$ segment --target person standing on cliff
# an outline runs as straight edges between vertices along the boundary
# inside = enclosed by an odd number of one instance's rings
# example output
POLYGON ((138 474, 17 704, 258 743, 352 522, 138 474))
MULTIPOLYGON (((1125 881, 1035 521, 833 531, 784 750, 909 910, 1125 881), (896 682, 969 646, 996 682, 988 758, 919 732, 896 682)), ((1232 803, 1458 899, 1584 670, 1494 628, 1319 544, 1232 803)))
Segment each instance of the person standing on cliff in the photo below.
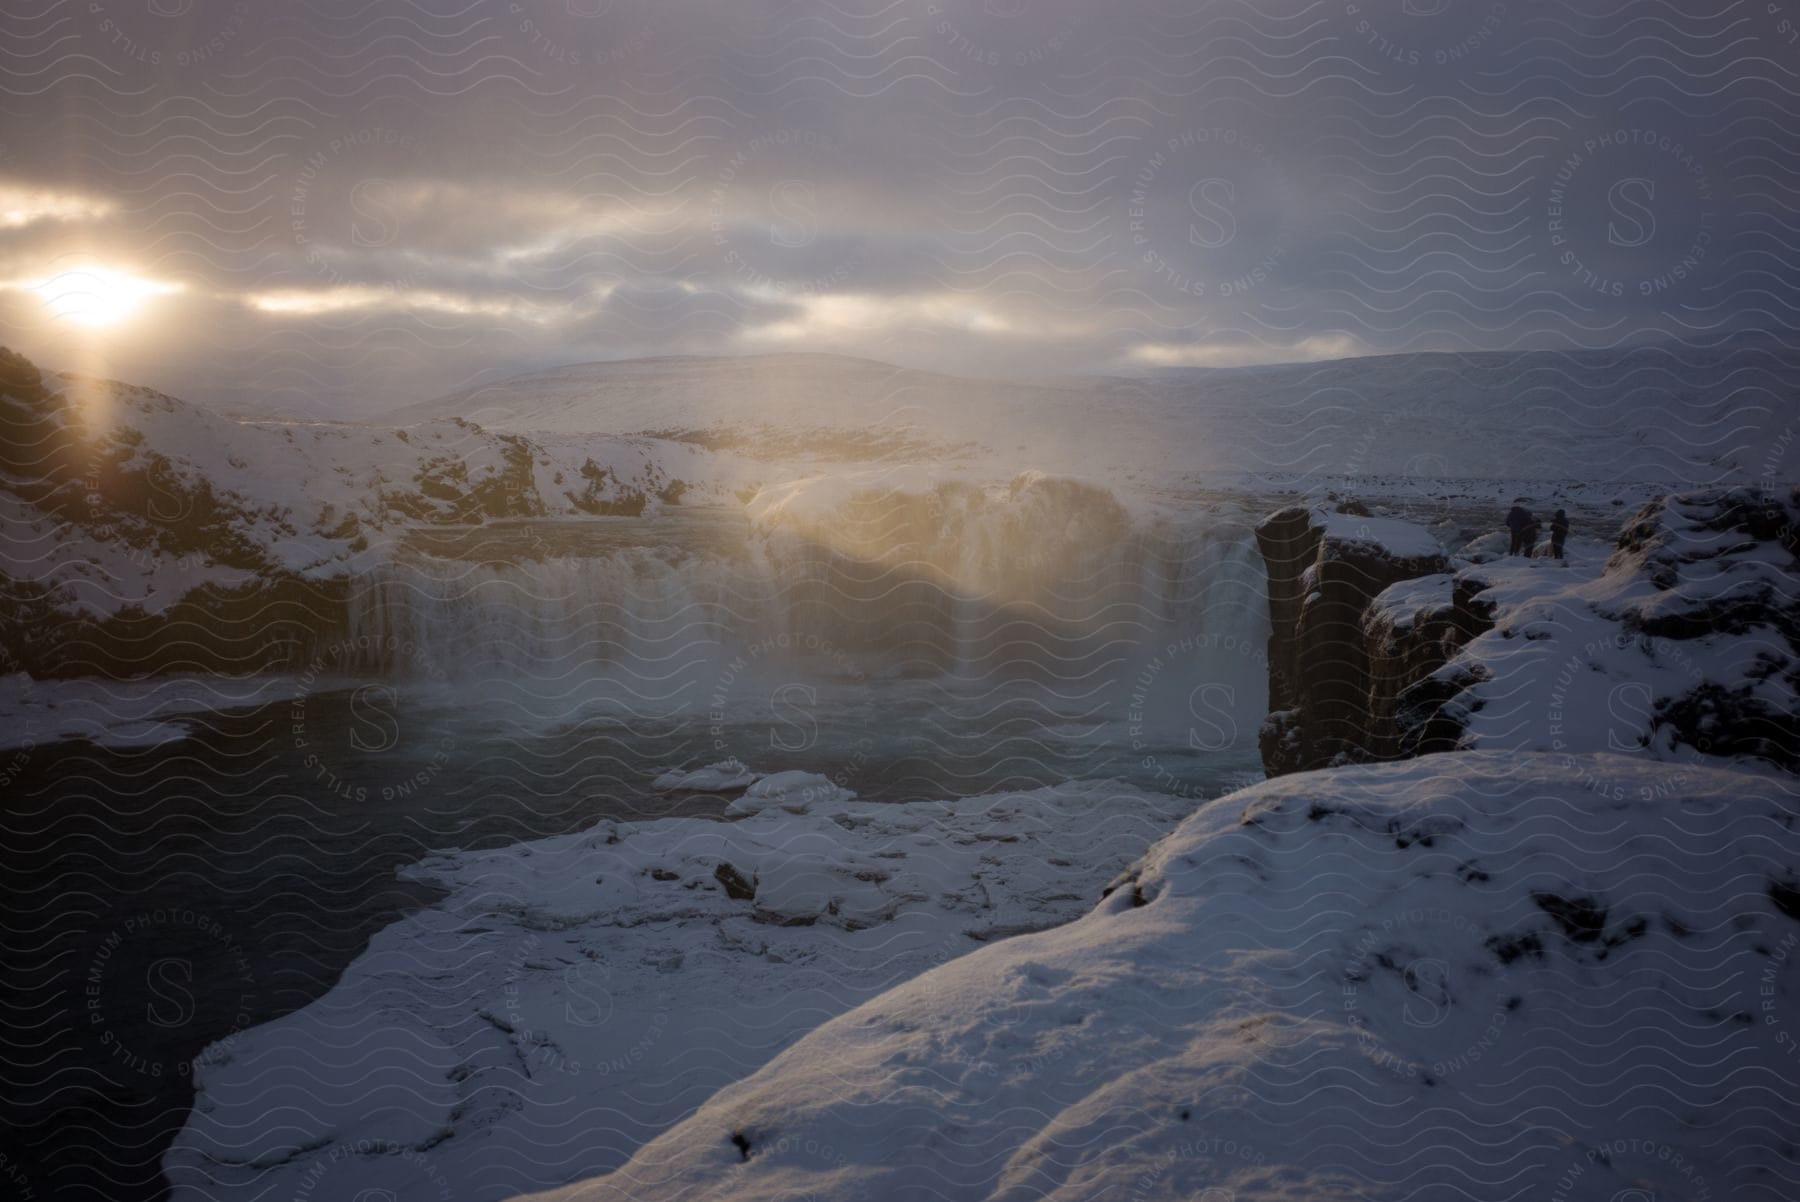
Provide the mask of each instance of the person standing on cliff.
POLYGON ((1526 541, 1526 532, 1533 522, 1532 513, 1516 502, 1506 516, 1505 522, 1511 533, 1508 555, 1521 555, 1530 553, 1526 541))
POLYGON ((1569 523, 1564 509, 1557 509, 1550 523, 1551 547, 1552 555, 1560 560, 1565 558, 1564 548, 1569 529, 1569 523))

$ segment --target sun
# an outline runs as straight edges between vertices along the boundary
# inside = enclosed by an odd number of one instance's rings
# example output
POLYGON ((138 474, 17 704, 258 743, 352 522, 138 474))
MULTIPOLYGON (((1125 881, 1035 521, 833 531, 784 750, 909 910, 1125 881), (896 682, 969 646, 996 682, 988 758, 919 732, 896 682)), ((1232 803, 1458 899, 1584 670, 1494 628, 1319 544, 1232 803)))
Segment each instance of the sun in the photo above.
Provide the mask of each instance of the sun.
POLYGON ((180 285, 150 280, 103 267, 81 267, 64 271, 31 285, 32 290, 43 299, 53 316, 78 324, 96 328, 113 326, 129 318, 150 298, 179 291, 180 285))

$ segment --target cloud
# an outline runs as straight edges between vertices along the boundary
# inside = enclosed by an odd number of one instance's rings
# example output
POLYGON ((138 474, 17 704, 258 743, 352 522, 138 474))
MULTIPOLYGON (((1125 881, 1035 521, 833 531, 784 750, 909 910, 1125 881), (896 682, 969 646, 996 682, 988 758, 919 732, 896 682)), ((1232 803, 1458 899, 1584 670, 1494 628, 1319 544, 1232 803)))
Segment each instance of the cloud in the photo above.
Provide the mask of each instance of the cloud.
POLYGON ((386 288, 350 285, 246 293, 242 298, 250 308, 266 314, 307 316, 370 310, 444 314, 462 317, 504 318, 540 322, 553 319, 554 311, 528 301, 486 298, 418 288, 386 288))
POLYGON ((26 182, 0 179, 0 230, 17 230, 44 222, 87 222, 111 217, 119 208, 117 202, 105 197, 26 182))
POLYGON ((1125 364, 1135 367, 1236 367, 1288 362, 1307 362, 1354 357, 1367 352, 1353 337, 1342 333, 1311 335, 1289 343, 1249 345, 1240 341, 1167 343, 1142 343, 1131 348, 1124 358, 1125 364))
MULTIPOLYGON (((518 0, 375 15, 359 0, 286 7, 195 0, 180 22, 110 4, 48 39, 32 16, 0 16, 14 71, 37 82, 9 98, 9 125, 33 135, 0 147, 0 277, 36 280, 77 259, 187 285, 182 305, 212 307, 133 361, 122 322, 114 371, 178 392, 234 388, 319 404, 395 404, 510 367, 641 354, 809 347, 992 374, 1137 370, 1408 350, 1590 345, 1793 322, 1800 279, 1790 272, 1799 166, 1782 123, 1800 83, 1761 52, 1780 32, 1762 6, 1651 15, 1582 0, 1538 12, 1519 5, 1152 0, 833 0, 518 0), (1660 66, 1643 72, 1632 48, 1655 42, 1660 66)), ((36 304, 7 304, 0 340, 53 351, 68 333, 36 304)))

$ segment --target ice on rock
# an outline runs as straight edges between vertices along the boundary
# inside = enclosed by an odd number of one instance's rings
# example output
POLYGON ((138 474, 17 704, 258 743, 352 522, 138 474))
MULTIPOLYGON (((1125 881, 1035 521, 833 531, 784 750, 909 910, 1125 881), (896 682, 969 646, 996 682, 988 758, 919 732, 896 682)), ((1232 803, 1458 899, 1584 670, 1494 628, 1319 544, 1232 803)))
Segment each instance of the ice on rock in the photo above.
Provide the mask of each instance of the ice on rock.
POLYGON ((1505 557, 1509 548, 1510 537, 1507 531, 1494 531, 1479 536, 1471 540, 1456 553, 1458 558, 1481 564, 1488 563, 1505 557))
POLYGON ((1398 582, 1388 587, 1374 598, 1365 614, 1365 622, 1380 621, 1393 630, 1409 630, 1415 622, 1451 609, 1454 601, 1453 590, 1454 577, 1447 573, 1438 573, 1398 582))
POLYGON ((661 774, 652 782, 655 789, 667 791, 716 792, 730 792, 750 786, 759 779, 759 775, 734 757, 696 769, 672 769, 661 774))
POLYGON ((856 794, 822 775, 798 770, 775 772, 758 780, 746 792, 727 807, 727 812, 734 814, 754 814, 770 808, 778 808, 793 813, 803 813, 815 807, 853 800, 856 794))

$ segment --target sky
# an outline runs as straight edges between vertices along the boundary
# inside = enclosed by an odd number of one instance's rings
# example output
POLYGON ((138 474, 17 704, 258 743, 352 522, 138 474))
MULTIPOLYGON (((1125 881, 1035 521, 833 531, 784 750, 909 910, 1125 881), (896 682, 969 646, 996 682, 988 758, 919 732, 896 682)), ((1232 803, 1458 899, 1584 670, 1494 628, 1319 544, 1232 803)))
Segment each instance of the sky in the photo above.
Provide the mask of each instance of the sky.
POLYGON ((1800 0, 498 0, 18 0, 0 19, 0 340, 52 368, 95 372, 213 403, 354 417, 550 364, 654 355, 832 351, 964 374, 1032 376, 1309 360, 1394 351, 1598 346, 1791 326, 1800 296, 1792 245, 1800 236, 1800 0))

